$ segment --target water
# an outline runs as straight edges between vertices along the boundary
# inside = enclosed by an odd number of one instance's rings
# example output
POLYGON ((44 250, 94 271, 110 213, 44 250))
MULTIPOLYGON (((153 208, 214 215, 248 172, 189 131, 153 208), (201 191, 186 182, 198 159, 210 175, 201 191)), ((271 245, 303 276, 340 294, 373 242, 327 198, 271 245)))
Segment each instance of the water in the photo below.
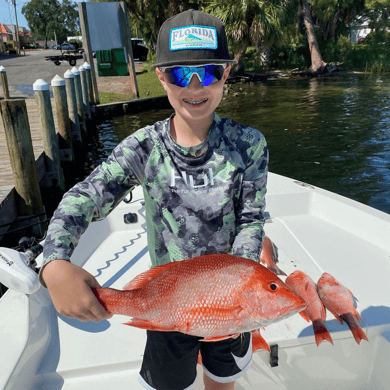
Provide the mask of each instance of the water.
MULTIPOLYGON (((231 91, 226 95, 217 111, 222 116, 228 116, 244 124, 258 128, 266 137, 270 152, 270 171, 309 183, 348 197, 390 214, 390 76, 345 75, 341 77, 305 80, 270 80, 256 85, 236 84, 231 86, 231 91)), ((120 141, 134 131, 144 126, 166 118, 171 114, 173 110, 148 111, 135 115, 114 118, 100 125, 100 144, 95 160, 95 164, 102 162, 120 141)))

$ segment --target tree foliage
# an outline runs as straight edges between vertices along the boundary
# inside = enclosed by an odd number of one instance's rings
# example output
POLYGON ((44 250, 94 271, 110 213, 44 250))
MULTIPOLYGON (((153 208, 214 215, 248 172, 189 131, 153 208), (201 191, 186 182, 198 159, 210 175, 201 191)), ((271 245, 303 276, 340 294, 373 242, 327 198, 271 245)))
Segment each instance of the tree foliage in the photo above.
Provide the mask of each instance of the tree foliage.
POLYGON ((266 0, 262 1, 256 0, 226 0, 222 2, 218 0, 211 0, 205 10, 222 20, 224 22, 226 32, 231 42, 234 53, 234 59, 241 62, 248 46, 252 45, 259 47, 263 44, 268 45, 282 38, 283 32, 283 23, 292 12, 291 4, 283 0, 266 0))
POLYGON ((79 17, 77 5, 69 0, 62 0, 62 3, 58 0, 31 0, 22 7, 22 13, 25 17, 27 21, 32 33, 36 39, 43 39, 46 41, 49 39, 54 39, 54 35, 56 34, 58 42, 65 41, 67 36, 77 34, 80 28, 79 25, 79 17))
MULTIPOLYGON (((126 0, 129 10, 132 35, 142 38, 148 43, 149 48, 154 51, 159 30, 165 20, 180 12, 192 8, 210 13, 223 20, 234 58, 241 61, 250 46, 251 64, 253 59, 256 55, 260 62, 265 55, 274 57, 271 63, 277 64, 278 57, 283 60, 284 64, 298 67, 313 65, 313 59, 317 59, 317 65, 311 68, 315 69, 321 62, 321 53, 324 62, 340 61, 340 54, 345 53, 344 45, 337 45, 348 36, 349 26, 360 16, 368 17, 370 21, 370 26, 375 32, 375 40, 381 40, 385 30, 389 27, 390 9, 390 0, 305 0, 305 11, 309 10, 310 15, 303 13, 302 0, 146 0, 126 0), (312 53, 313 47, 316 52, 312 53)), ((91 0, 95 1, 108 1, 106 0, 91 0)))

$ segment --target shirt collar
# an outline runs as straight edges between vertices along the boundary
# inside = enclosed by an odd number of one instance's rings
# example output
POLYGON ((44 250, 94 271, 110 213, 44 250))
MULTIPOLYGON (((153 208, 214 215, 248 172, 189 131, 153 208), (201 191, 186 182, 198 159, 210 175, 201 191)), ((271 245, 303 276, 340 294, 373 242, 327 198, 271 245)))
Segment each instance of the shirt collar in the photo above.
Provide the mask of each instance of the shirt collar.
POLYGON ((183 146, 179 144, 171 137, 170 130, 170 123, 173 118, 174 114, 173 114, 167 119, 166 124, 165 131, 168 139, 172 146, 182 154, 187 157, 192 157, 194 158, 203 156, 207 151, 209 146, 209 142, 215 132, 215 128, 219 125, 218 124, 221 120, 218 114, 214 111, 214 117, 208 134, 205 140, 201 143, 197 145, 188 147, 183 146))

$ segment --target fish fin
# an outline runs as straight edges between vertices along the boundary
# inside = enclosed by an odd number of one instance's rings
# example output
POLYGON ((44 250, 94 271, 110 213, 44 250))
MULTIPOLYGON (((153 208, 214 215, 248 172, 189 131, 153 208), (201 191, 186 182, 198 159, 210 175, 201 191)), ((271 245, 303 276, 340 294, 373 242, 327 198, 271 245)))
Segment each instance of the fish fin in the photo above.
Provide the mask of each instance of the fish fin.
POLYGON ((318 347, 320 343, 325 340, 329 341, 333 346, 333 341, 331 336, 322 319, 318 319, 313 321, 313 327, 315 338, 316 344, 318 347))
POLYGON ((356 320, 359 321, 361 320, 360 316, 358 312, 355 307, 354 307, 352 311, 352 313, 356 320))
POLYGON ((244 308, 240 305, 242 304, 237 304, 237 306, 236 306, 231 310, 231 314, 233 318, 240 319, 242 317, 241 315, 244 310, 244 308))
POLYGON ((278 257, 278 251, 276 246, 271 239, 270 241, 272 249, 272 258, 273 258, 275 263, 279 262, 278 257))
POLYGON ((328 309, 338 321, 342 324, 343 324, 343 318, 334 312, 332 311, 328 308, 328 309))
POLYGON ((362 339, 369 341, 368 338, 361 327, 360 327, 352 313, 347 313, 342 315, 342 317, 345 321, 349 327, 352 333, 357 344, 361 344, 360 343, 362 339))
POLYGON ((270 351, 270 348, 268 344, 265 340, 261 335, 258 329, 251 331, 252 337, 252 353, 256 351, 257 350, 262 349, 270 351))
POLYGON ((299 312, 299 313, 303 319, 310 323, 311 321, 308 315, 304 309, 303 311, 299 312))
POLYGON ((148 330, 165 331, 174 331, 174 329, 169 329, 154 325, 153 323, 148 320, 143 319, 134 317, 128 322, 122 324, 126 325, 131 326, 148 330))
POLYGON ((208 338, 201 339, 200 341, 205 342, 215 342, 225 340, 231 338, 235 338, 240 335, 239 334, 239 333, 235 334, 221 336, 217 336, 208 338))
POLYGON ((325 323, 326 319, 326 314, 327 316, 326 312, 326 308, 323 304, 323 309, 321 313, 321 318, 325 323))
POLYGON ((149 270, 142 273, 137 276, 133 279, 127 284, 123 287, 123 290, 133 290, 141 288, 141 287, 149 281, 153 279, 157 275, 163 272, 168 269, 174 265, 174 262, 173 262, 163 265, 154 267, 149 270))
POLYGON ((278 273, 277 271, 277 275, 281 275, 286 276, 288 275, 278 267, 277 266, 278 273))
POLYGON ((287 276, 285 272, 280 269, 276 264, 274 264, 268 268, 276 275, 282 275, 287 276))

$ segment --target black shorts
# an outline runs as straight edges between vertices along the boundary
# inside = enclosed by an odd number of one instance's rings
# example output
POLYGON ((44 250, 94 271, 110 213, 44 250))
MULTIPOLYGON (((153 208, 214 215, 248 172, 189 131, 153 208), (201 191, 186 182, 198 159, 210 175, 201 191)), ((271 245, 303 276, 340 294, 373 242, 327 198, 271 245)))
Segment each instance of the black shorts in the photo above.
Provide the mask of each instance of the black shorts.
POLYGON ((250 333, 245 333, 235 339, 229 339, 216 342, 201 342, 199 337, 190 336, 177 332, 169 332, 147 331, 147 341, 142 365, 139 378, 140 383, 147 389, 152 390, 191 390, 195 384, 197 372, 196 368, 199 351, 201 352, 204 372, 215 381, 222 383, 232 382, 242 375, 242 373, 248 369, 252 359, 252 341, 250 333))

